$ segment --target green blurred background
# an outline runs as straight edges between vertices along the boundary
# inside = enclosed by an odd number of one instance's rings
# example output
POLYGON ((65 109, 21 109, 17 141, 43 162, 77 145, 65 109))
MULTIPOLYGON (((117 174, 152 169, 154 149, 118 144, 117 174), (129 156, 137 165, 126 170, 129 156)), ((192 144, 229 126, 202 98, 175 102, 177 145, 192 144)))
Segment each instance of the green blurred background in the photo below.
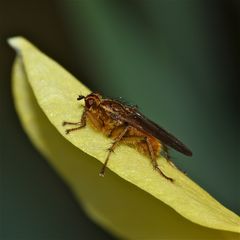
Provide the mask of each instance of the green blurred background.
POLYGON ((6 45, 6 38, 21 34, 37 45, 40 49, 59 62, 92 90, 111 97, 121 97, 131 103, 137 104, 142 112, 178 137, 191 148, 194 154, 191 159, 171 150, 173 161, 190 176, 224 205, 237 213, 240 213, 239 194, 239 129, 237 125, 239 117, 237 81, 240 75, 239 68, 240 44, 240 2, 227 0, 223 1, 195 1, 161 0, 157 1, 117 0, 76 0, 60 1, 0 0, 0 102, 1 130, 0 135, 0 240, 30 239, 116 239, 90 221, 79 207, 64 183, 47 164, 44 159, 34 148, 23 131, 14 109, 11 93, 10 72, 15 53, 6 45))

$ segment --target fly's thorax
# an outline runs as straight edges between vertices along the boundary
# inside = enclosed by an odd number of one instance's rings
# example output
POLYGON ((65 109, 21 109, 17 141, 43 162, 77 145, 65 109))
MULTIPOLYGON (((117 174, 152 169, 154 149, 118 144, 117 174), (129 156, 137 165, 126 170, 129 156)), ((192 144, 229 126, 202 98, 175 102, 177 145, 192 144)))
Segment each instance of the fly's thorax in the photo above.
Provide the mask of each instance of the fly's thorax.
POLYGON ((111 111, 107 111, 102 109, 99 109, 99 117, 102 121, 103 127, 103 131, 104 131, 106 135, 108 135, 115 129, 119 128, 119 127, 124 125, 123 121, 122 121, 114 115, 111 111))
POLYGON ((126 107, 125 107, 120 103, 113 100, 110 100, 106 99, 102 101, 100 105, 106 112, 111 113, 111 114, 116 116, 119 115, 124 116, 122 115, 126 114, 126 107))
POLYGON ((108 136, 114 129, 119 127, 119 126, 123 125, 122 121, 112 118, 112 115, 110 111, 107 111, 99 105, 100 106, 94 107, 94 106, 88 109, 87 110, 87 119, 91 126, 92 126, 97 130, 102 132, 103 134, 108 136))

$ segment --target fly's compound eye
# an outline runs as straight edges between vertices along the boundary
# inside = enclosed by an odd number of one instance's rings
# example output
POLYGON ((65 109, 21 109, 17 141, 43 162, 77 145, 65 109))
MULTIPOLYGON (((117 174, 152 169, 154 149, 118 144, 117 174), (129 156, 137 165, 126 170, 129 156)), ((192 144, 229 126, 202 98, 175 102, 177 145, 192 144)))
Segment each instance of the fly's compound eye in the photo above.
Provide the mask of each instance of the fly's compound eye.
POLYGON ((92 107, 95 103, 95 100, 93 98, 89 98, 86 100, 86 104, 87 108, 88 108, 92 107))

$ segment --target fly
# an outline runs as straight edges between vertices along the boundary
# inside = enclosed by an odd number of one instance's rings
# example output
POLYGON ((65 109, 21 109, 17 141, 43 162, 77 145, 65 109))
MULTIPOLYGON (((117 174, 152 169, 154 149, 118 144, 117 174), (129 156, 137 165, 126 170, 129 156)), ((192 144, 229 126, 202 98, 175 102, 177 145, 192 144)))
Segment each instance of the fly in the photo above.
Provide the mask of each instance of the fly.
POLYGON ((123 143, 135 148, 143 154, 149 157, 154 168, 157 171, 168 180, 173 181, 172 178, 165 175, 157 164, 157 159, 161 154, 166 158, 171 165, 175 165, 170 160, 168 152, 168 146, 188 156, 192 156, 192 152, 180 141, 175 137, 139 112, 136 106, 132 107, 115 100, 104 98, 99 93, 92 93, 86 96, 80 95, 77 99, 78 101, 84 99, 85 105, 82 116, 79 122, 63 122, 63 126, 68 125, 76 125, 77 127, 66 130, 66 134, 83 128, 88 123, 94 128, 101 132, 108 137, 114 140, 109 148, 107 156, 99 174, 100 176, 104 176, 107 164, 111 154, 119 144, 123 143))

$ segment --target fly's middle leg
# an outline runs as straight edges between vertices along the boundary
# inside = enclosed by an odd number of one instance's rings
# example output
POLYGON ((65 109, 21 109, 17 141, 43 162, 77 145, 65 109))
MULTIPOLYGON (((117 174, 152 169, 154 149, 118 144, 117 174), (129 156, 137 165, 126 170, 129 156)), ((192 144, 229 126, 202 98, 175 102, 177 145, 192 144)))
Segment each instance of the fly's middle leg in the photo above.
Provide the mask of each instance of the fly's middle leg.
POLYGON ((110 157, 111 153, 113 152, 117 145, 122 139, 127 132, 129 128, 129 126, 126 126, 123 130, 115 139, 111 146, 108 150, 108 154, 105 161, 99 174, 99 175, 103 177, 105 173, 106 167, 110 157))
MULTIPOLYGON (((172 182, 173 180, 173 179, 165 175, 161 170, 157 163, 152 146, 150 142, 147 137, 143 136, 126 136, 125 138, 125 132, 121 137, 120 139, 118 136, 110 148, 109 151, 105 164, 108 160, 110 155, 113 151, 116 146, 119 142, 127 144, 131 144, 138 143, 142 142, 146 144, 151 160, 153 166, 155 170, 157 170, 163 177, 172 182)), ((105 168, 105 166, 102 167, 105 168)))

